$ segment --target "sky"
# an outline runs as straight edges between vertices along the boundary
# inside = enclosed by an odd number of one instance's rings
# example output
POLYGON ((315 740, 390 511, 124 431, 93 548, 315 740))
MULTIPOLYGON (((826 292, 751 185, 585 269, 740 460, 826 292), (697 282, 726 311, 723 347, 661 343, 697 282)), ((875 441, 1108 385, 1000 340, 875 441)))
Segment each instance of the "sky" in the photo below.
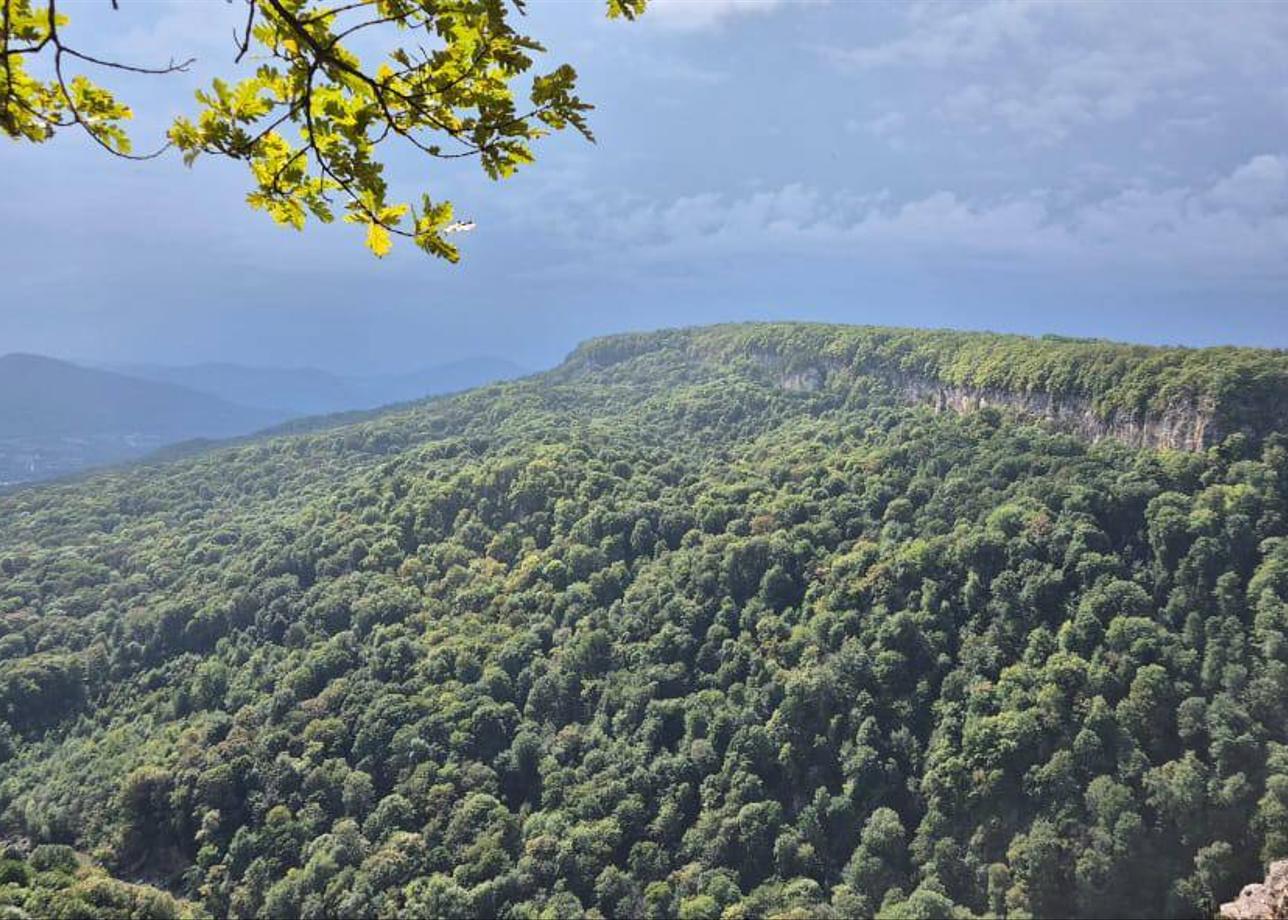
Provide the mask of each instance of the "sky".
MULTIPOLYGON (((530 0, 523 28, 548 45, 545 66, 576 65, 598 143, 562 135, 539 142, 537 163, 497 184, 469 161, 445 165, 405 150, 389 158, 393 192, 447 199, 476 224, 455 267, 403 245, 381 261, 363 249, 361 230, 342 224, 285 230, 243 203, 249 180, 240 164, 204 157, 189 169, 175 155, 142 164, 115 160, 70 131, 43 145, 0 143, 0 353, 22 350, 103 363, 228 361, 353 372, 396 371, 477 354, 504 356, 532 368, 552 366, 581 339, 615 331, 755 319, 793 319, 1066 334, 1172 344, 1230 343, 1288 348, 1288 3, 886 3, 837 0, 656 0, 637 23, 608 22, 599 0, 530 0)), ((191 92, 217 74, 234 75, 232 33, 245 8, 219 0, 121 0, 117 13, 103 0, 64 0, 67 38, 93 53, 147 63, 196 56, 192 73, 168 77, 99 76, 135 107, 135 147, 145 150, 175 115, 195 110, 191 92)))

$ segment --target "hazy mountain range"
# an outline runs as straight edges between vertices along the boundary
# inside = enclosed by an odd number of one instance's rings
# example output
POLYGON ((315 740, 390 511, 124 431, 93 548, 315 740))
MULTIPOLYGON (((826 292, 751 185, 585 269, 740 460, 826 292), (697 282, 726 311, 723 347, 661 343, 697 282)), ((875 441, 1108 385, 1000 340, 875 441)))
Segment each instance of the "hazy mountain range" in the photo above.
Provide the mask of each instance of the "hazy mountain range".
POLYGON ((408 372, 357 376, 340 375, 314 368, 255 367, 228 363, 209 363, 181 366, 142 364, 113 366, 108 369, 142 379, 178 385, 220 397, 230 402, 287 411, 293 415, 326 413, 377 406, 475 387, 499 380, 521 376, 527 371, 513 362, 497 357, 472 357, 408 372))
POLYGON ((146 365, 91 367, 29 353, 0 356, 0 486, 73 473, 83 469, 140 457, 166 445, 198 438, 218 439, 243 435, 302 416, 368 408, 463 389, 523 374, 523 369, 503 359, 485 357, 464 359, 407 373, 347 377, 312 368, 268 368, 215 363, 186 366, 146 365))

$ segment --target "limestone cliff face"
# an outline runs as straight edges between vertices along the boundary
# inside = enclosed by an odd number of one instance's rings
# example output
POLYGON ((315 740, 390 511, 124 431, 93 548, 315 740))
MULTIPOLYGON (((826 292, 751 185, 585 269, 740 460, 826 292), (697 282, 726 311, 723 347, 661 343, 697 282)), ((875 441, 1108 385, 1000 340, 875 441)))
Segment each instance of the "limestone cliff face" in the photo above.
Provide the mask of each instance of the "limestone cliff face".
POLYGON ((1164 412, 1139 415, 1114 411, 1105 417, 1098 413, 1088 398, 1039 392, 1011 392, 993 388, 961 386, 869 363, 857 371, 837 361, 820 360, 802 364, 768 352, 756 352, 749 356, 776 384, 790 391, 813 392, 827 387, 849 385, 862 376, 881 381, 895 394, 911 402, 928 404, 937 410, 967 413, 989 407, 1005 409, 1046 421, 1093 442, 1109 438, 1136 447, 1199 451, 1221 440, 1227 433, 1218 420, 1216 405, 1209 401, 1171 406, 1164 412))
POLYGON ((990 388, 961 387, 895 373, 887 377, 892 387, 910 399, 931 404, 938 410, 965 413, 987 407, 1004 408, 1047 421, 1093 442, 1109 438, 1132 446, 1198 451, 1220 440, 1219 426, 1215 422, 1215 406, 1191 404, 1173 406, 1161 413, 1140 416, 1116 411, 1105 417, 1100 416, 1086 398, 1038 392, 1016 393, 990 388))
POLYGON ((639 361, 671 368, 681 365, 748 373, 765 382, 792 391, 892 398, 961 414, 997 407, 1042 421, 1092 442, 1109 439, 1134 447, 1201 451, 1241 432, 1255 443, 1274 433, 1288 432, 1288 352, 1228 347, 1192 349, 1129 345, 1091 340, 1048 340, 980 333, 787 323, 745 324, 609 336, 579 345, 560 370, 564 373, 603 372, 616 365, 639 361))
POLYGON ((1288 860, 1282 860, 1271 864, 1265 882, 1246 885, 1235 900, 1221 905, 1220 916, 1223 920, 1283 920, 1288 917, 1288 860))

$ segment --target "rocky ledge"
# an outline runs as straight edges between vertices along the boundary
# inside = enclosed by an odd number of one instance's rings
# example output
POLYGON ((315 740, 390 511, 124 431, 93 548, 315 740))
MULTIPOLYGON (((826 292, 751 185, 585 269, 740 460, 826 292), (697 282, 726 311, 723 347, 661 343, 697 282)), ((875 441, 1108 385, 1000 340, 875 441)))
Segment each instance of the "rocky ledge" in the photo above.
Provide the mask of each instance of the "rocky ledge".
POLYGON ((696 364, 751 372, 769 383, 791 391, 882 395, 962 414, 993 406, 1045 421, 1090 441, 1115 440, 1134 447, 1202 451, 1240 433, 1256 444, 1277 433, 1288 433, 1288 351, 1223 346, 1210 348, 1161 347, 1055 337, 1032 338, 1001 334, 796 323, 751 323, 609 336, 580 344, 561 368, 563 374, 602 370, 633 359, 696 364))
POLYGON ((1246 885, 1235 900, 1221 905, 1220 912, 1221 920, 1285 920, 1288 916, 1288 860, 1282 860, 1271 864, 1265 882, 1246 885))
POLYGON ((1140 448, 1202 451, 1234 432, 1220 422, 1218 407, 1210 400, 1170 405, 1164 411, 1133 413, 1118 410, 1103 414, 1097 411, 1090 399, 1074 395, 1059 395, 1041 391, 1015 392, 992 387, 962 386, 869 363, 857 372, 841 362, 821 361, 801 367, 798 361, 789 366, 776 355, 760 353, 750 356, 779 386, 791 391, 812 392, 861 377, 878 379, 907 401, 927 404, 939 411, 966 413, 990 407, 1002 408, 1045 421, 1093 442, 1109 439, 1140 448))

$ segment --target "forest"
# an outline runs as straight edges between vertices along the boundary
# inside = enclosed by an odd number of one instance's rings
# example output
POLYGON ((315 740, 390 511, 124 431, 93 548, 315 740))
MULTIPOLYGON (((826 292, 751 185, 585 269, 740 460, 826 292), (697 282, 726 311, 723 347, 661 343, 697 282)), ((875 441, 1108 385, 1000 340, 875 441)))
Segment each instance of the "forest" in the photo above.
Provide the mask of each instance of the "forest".
POLYGON ((1095 341, 795 324, 753 324, 612 337, 583 344, 555 371, 331 425, 0 495, 0 917, 398 917, 897 918, 1210 916, 1288 846, 1288 438, 1273 412, 1288 402, 1288 353, 1246 349, 1163 349, 1095 341), (1081 396, 1099 412, 1165 413, 1178 404, 1205 406, 1225 420, 1220 439, 1198 451, 1139 449, 1109 438, 1094 444, 1044 420, 993 406, 959 414, 907 398, 891 368, 948 382, 1081 396), (781 372, 841 367, 808 387, 784 386, 781 372))

